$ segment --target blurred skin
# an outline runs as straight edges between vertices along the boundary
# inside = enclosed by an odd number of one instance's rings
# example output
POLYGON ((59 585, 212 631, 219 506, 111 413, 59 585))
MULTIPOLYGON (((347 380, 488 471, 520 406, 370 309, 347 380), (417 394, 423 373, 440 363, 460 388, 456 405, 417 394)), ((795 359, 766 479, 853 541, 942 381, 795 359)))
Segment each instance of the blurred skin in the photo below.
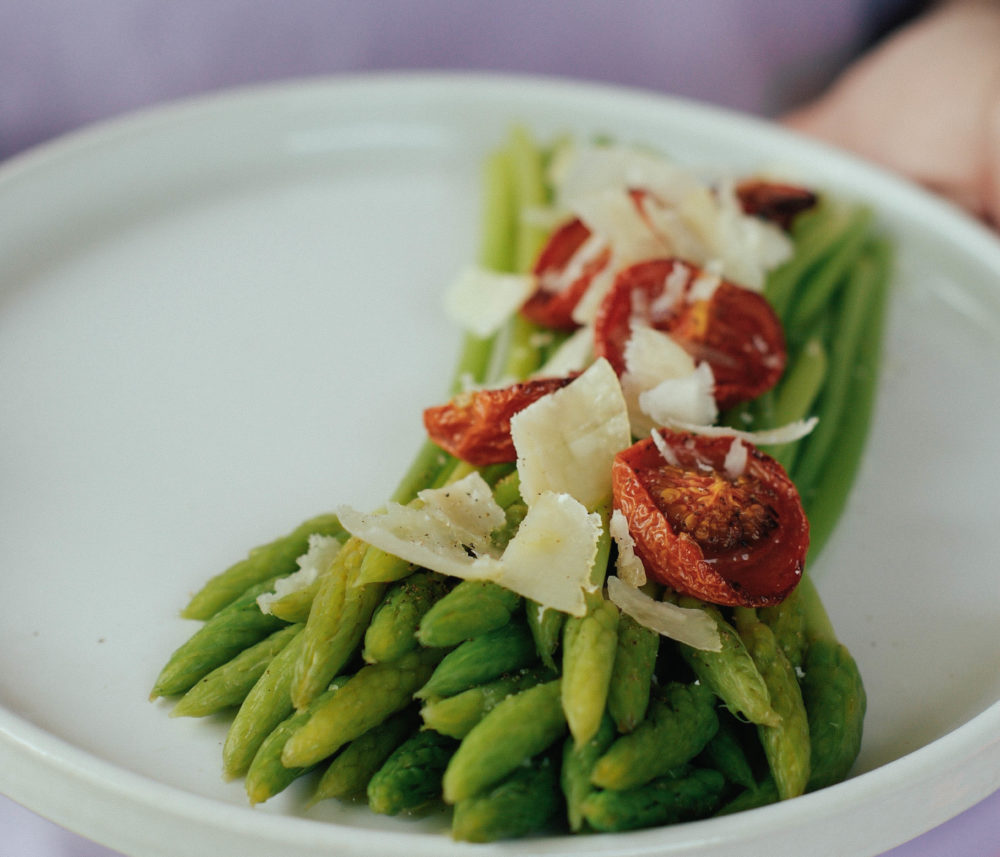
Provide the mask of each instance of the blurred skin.
POLYGON ((1000 228, 1000 0, 954 0, 937 4, 886 39, 845 71, 821 98, 784 118, 788 126, 846 148, 896 171, 950 199, 996 228, 1000 228))

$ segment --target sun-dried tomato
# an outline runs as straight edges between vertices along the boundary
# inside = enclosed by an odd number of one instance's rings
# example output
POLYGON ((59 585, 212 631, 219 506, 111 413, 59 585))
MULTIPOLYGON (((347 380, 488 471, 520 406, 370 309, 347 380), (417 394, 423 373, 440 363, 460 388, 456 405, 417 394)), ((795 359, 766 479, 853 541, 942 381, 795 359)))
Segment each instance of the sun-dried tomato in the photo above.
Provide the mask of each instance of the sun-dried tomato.
POLYGON ((772 222, 786 230, 790 228, 797 215, 815 206, 818 200, 817 195, 809 189, 790 184, 771 182, 759 179, 750 179, 740 183, 735 189, 742 208, 748 214, 755 215, 772 222))
POLYGON ((593 278, 609 264, 611 251, 605 246, 597 248, 596 252, 581 261, 579 268, 568 282, 562 282, 568 277, 565 273, 573 258, 593 235, 580 219, 573 219, 556 229, 542 250, 533 269, 538 285, 537 289, 522 306, 521 313, 530 320, 545 327, 560 330, 572 330, 579 326, 572 316, 574 309, 587 290, 593 278))
POLYGON ((596 355, 606 357, 619 375, 625 371, 625 348, 636 321, 669 334, 698 362, 707 362, 713 371, 716 400, 721 410, 754 398, 776 385, 786 365, 785 340, 780 322, 767 300, 758 293, 724 280, 711 287, 709 276, 693 265, 676 258, 644 261, 623 269, 599 307, 594 326, 596 355), (708 284, 703 295, 699 293, 698 282, 708 284))
POLYGON ((565 377, 535 379, 501 388, 467 391, 456 396, 447 403, 425 409, 423 419, 429 438, 440 447, 463 461, 479 466, 516 461, 516 454, 510 432, 510 421, 515 414, 543 396, 555 391, 569 383, 575 375, 565 377))
POLYGON ((648 437, 618 454, 612 469, 614 507, 623 513, 648 575, 678 591, 717 604, 733 606, 764 606, 782 601, 800 580, 809 541, 809 527, 797 490, 780 464, 745 441, 727 437, 710 437, 660 430, 666 454, 648 437))

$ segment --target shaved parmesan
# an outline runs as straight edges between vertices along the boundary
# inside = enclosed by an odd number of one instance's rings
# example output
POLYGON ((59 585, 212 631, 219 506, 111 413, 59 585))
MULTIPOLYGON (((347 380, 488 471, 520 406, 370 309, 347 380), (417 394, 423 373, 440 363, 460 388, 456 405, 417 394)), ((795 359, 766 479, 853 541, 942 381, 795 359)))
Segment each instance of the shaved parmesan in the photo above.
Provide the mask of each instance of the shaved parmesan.
POLYGON ((728 478, 735 480, 742 476, 745 472, 749 457, 749 449, 745 442, 738 438, 734 438, 731 442, 724 461, 724 470, 728 478))
POLYGON ((696 365, 690 355, 668 335, 645 324, 633 324, 631 335, 624 349, 625 370, 620 381, 628 408, 632 434, 642 436, 670 419, 698 423, 711 423, 717 418, 717 409, 714 396, 714 377, 708 364, 696 365))
POLYGON ((609 531, 617 546, 616 571, 619 578, 630 585, 638 587, 644 585, 647 579, 644 565, 634 552, 635 542, 628 528, 627 520, 621 510, 615 509, 610 516, 609 531))
POLYGON ((696 608, 683 608, 669 602, 655 600, 641 590, 612 575, 607 581, 608 596, 621 610, 640 624, 662 635, 694 648, 707 651, 722 651, 722 642, 715 621, 705 612, 696 608))
POLYGON ((689 302, 710 301, 722 280, 722 264, 718 259, 707 262, 695 278, 691 286, 688 296, 689 302))
POLYGON ((777 428, 757 431, 743 431, 725 426, 675 420, 664 421, 664 426, 673 430, 714 437, 729 437, 738 438, 758 446, 775 445, 793 442, 807 436, 815 427, 818 422, 817 416, 796 421, 777 428))
POLYGON ((569 288, 573 283, 585 274, 587 267, 597 260, 608 248, 605 238, 598 234, 591 234, 576 250, 565 265, 561 268, 554 271, 550 269, 543 272, 539 277, 539 286, 543 291, 557 293, 569 288))
POLYGON ((615 372, 606 359, 600 358, 568 385, 537 400, 511 418, 511 434, 516 451, 521 493, 529 507, 545 492, 567 493, 592 510, 611 495, 611 467, 615 454, 632 443, 626 404, 615 372))
POLYGON ((488 580, 548 607, 579 616, 586 612, 585 593, 596 589, 590 578, 602 529, 601 519, 571 497, 548 492, 535 498, 518 530, 502 553, 492 542, 489 534, 506 520, 503 511, 490 494, 489 486, 476 472, 447 487, 419 492, 420 505, 391 504, 382 512, 364 514, 345 506, 337 510, 341 523, 354 536, 397 557, 429 569, 466 580, 488 580))
POLYGON ((614 255, 610 262, 593 276, 586 290, 572 311, 571 317, 574 322, 581 325, 593 325, 599 307, 604 297, 613 285, 617 271, 621 263, 614 255))
POLYGON ((637 207, 627 188, 611 188, 596 192, 578 200, 574 211, 592 233, 600 237, 613 248, 615 258, 619 265, 669 254, 671 247, 662 237, 651 229, 637 207))
POLYGON ((653 429, 649 434, 654 444, 668 465, 675 466, 679 466, 679 460, 671 447, 666 442, 658 430, 653 429))
POLYGON ((500 574, 492 579, 505 587, 545 606, 576 616, 586 615, 585 593, 596 591, 597 587, 591 579, 602 527, 599 513, 588 513, 585 507, 568 495, 545 492, 533 502, 513 539, 509 543, 502 557, 500 574))
POLYGON ((445 294, 445 311, 449 318, 467 331, 484 338, 496 332, 535 290, 535 279, 529 275, 502 273, 475 266, 468 266, 461 271, 445 294))
POLYGON ((553 165, 552 177, 555 188, 557 205, 565 209, 574 211, 579 199, 609 188, 645 188, 666 202, 675 202, 700 184, 690 171, 653 153, 624 145, 584 145, 564 151, 553 165))
POLYGON ((695 367, 694 360, 683 347, 667 334, 646 324, 633 321, 629 339, 626 343, 623 356, 627 373, 634 378, 641 387, 647 389, 665 378, 683 377, 693 371, 695 367))
POLYGON ((340 541, 331 536, 314 534, 309 537, 307 552, 295 560, 299 567, 297 571, 276 581, 273 592, 261 594, 257 599, 257 604, 263 613, 270 614, 274 602, 286 596, 307 588, 330 566, 342 547, 340 541))
POLYGON ((638 400, 640 412, 648 417, 651 422, 637 419, 636 434, 641 434, 656 425, 663 425, 679 421, 702 424, 714 421, 719 414, 713 393, 714 379, 711 368, 707 363, 701 363, 689 374, 680 378, 666 379, 655 387, 640 394, 638 400))
MULTIPOLYGON (((713 273, 756 291, 762 289, 767 272, 789 258, 794 250, 790 239, 777 225, 744 213, 731 180, 714 186, 689 171, 656 155, 624 146, 592 146, 573 150, 563 155, 555 172, 557 207, 577 214, 591 230, 605 237, 612 246, 613 269, 654 256, 674 255, 700 266, 712 263, 719 267, 713 273), (647 191, 638 210, 627 192, 639 188, 647 191)), ((591 306, 595 300, 589 297, 585 306, 591 306)))

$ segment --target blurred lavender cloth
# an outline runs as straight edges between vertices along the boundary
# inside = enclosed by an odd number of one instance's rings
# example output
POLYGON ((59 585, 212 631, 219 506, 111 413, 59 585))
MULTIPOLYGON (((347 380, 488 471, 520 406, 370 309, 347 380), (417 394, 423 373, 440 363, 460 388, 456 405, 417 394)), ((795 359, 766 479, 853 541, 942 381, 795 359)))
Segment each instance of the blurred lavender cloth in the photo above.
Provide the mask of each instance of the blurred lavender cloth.
MULTIPOLYGON (((697 0, 352 0, 167 0, 5 0, 0 3, 0 159, 97 120, 153 104, 223 88, 311 76, 373 71, 470 70, 554 75, 646 88, 771 117, 815 94, 907 4, 890 0, 839 0, 833 4, 809 0, 697 0)), ((22 857, 108 857, 114 853, 74 836, 0 797, 0 853, 22 857)), ((891 853, 895 857, 929 857, 933 854, 997 856, 996 825, 988 820, 1000 813, 1000 796, 995 796, 958 819, 891 853)))
POLYGON ((0 158, 89 122, 146 105, 215 89, 297 77, 373 70, 466 69, 550 74, 650 88, 769 116, 818 91, 864 43, 874 27, 871 0, 839 0, 836 4, 786 0, 752 3, 741 0, 505 0, 283 0, 279 3, 244 0, 83 0, 8 0, 0 5, 0 158))

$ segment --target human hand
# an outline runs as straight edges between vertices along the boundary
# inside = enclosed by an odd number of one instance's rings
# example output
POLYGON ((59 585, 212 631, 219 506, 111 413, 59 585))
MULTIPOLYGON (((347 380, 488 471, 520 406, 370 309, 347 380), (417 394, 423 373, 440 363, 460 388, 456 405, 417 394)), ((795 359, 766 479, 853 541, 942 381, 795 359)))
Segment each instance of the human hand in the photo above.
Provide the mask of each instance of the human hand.
POLYGON ((1000 2, 996 0, 949 0, 901 28, 848 68, 823 96, 784 118, 788 126, 845 148, 898 172, 950 199, 1000 229, 1000 2))

